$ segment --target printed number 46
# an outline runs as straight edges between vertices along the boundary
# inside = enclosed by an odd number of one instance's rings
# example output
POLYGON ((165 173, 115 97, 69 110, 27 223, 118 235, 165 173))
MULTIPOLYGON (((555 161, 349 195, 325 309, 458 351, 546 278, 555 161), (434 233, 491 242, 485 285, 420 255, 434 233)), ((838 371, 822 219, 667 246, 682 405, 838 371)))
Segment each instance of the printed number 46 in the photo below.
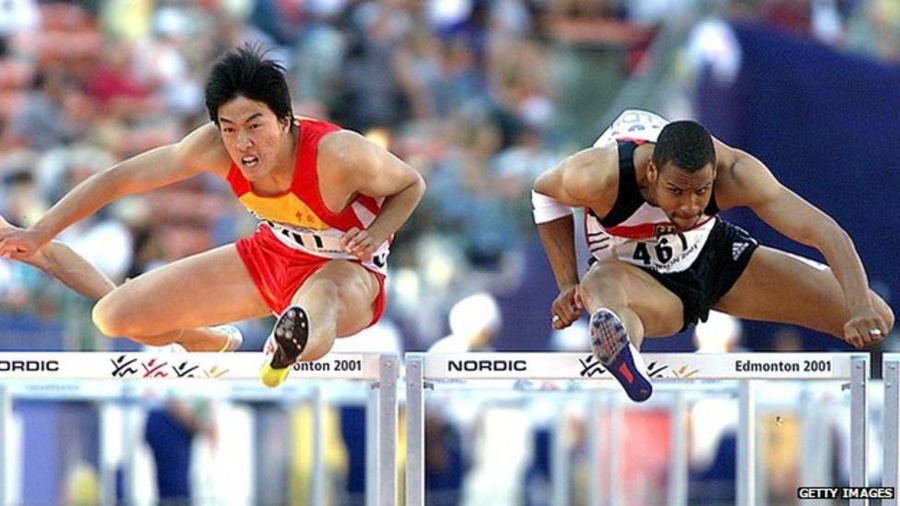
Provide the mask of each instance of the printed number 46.
MULTIPOLYGON (((655 256, 657 262, 663 264, 671 260, 674 254, 673 248, 668 243, 670 242, 664 237, 659 239, 653 249, 655 256)), ((641 261, 645 265, 650 265, 654 260, 650 250, 647 242, 637 242, 633 255, 633 259, 641 261)))

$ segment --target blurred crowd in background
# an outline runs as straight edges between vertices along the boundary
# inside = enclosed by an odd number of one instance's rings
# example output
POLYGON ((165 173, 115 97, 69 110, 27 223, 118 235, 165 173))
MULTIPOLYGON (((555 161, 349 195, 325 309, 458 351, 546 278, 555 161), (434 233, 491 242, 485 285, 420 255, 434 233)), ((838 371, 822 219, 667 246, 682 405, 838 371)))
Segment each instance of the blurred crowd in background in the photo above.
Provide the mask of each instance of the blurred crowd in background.
MULTIPOLYGON (((126 157, 177 139, 208 119, 202 90, 209 65, 222 51, 252 39, 268 47, 287 70, 297 114, 332 120, 389 148, 423 174, 430 188, 419 209, 394 241, 387 313, 369 340, 338 342, 336 350, 445 351, 490 350, 505 318, 495 300, 523 289, 536 273, 528 268, 527 253, 538 241, 531 219, 529 190, 536 175, 594 140, 629 82, 647 73, 659 34, 674 25, 689 27, 709 17, 750 21, 888 65, 900 65, 900 2, 893 0, 407 0, 0 0, 0 215, 15 225, 28 226, 76 183, 126 157)), ((199 178, 152 193, 126 198, 59 236, 118 283, 164 263, 232 241, 250 232, 256 224, 219 179, 199 178)), ((107 350, 132 344, 102 338, 90 322, 91 303, 24 264, 0 260, 0 344, 7 349, 107 350)), ((460 467, 469 434, 438 416, 427 421, 429 485, 434 500, 457 505, 462 498, 460 467)), ((691 115, 689 63, 668 76, 683 92, 672 96, 668 112, 691 115)), ((587 333, 583 324, 551 336, 548 323, 548 349, 586 349, 587 333)), ((242 322, 246 350, 260 350, 272 321, 242 322)), ((667 55, 690 62, 687 37, 675 40, 667 55)), ((797 350, 800 339, 788 329, 772 349, 797 350)), ((523 420, 500 417, 506 438, 529 435, 508 432, 523 420)), ((724 48, 711 44, 701 49, 709 53, 724 48)), ((509 446, 496 454, 510 459, 509 446)), ((742 346, 730 340, 726 351, 742 346)))
MULTIPOLYGON (((333 120, 386 146, 423 173, 430 187, 424 202, 395 241, 387 323, 395 323, 404 348, 422 351, 447 332, 447 316, 453 303, 474 292, 509 293, 527 280, 520 251, 537 240, 530 218, 529 189, 535 176, 593 139, 617 90, 643 67, 655 35, 667 21, 693 22, 710 15, 757 20, 786 31, 885 61, 900 61, 900 4, 889 0, 735 0, 731 1, 601 0, 118 0, 94 1, 5 0, 0 6, 0 214, 15 225, 28 226, 74 184, 126 157, 178 138, 207 119, 202 89, 209 64, 225 49, 253 39, 269 47, 287 69, 298 114, 333 120), (604 54, 602 63, 584 53, 604 54)), ((118 283, 163 263, 231 241, 253 229, 254 222, 217 180, 200 178, 150 194, 127 199, 66 231, 61 237, 118 283)), ((110 343, 98 337, 89 322, 90 304, 27 267, 4 262, 0 267, 0 313, 14 316, 16 329, 27 315, 40 325, 56 319, 64 330, 66 349, 109 349, 110 343)), ((248 349, 258 349, 270 322, 246 323, 248 349)))

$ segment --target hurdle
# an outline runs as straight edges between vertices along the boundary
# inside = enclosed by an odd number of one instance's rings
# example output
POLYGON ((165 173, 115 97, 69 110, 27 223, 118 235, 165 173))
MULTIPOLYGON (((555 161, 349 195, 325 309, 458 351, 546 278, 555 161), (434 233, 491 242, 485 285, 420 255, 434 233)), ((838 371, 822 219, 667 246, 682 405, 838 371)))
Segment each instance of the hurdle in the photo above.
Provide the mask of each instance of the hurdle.
MULTIPOLYGON (((111 401, 135 404, 150 394, 158 398, 192 396, 214 399, 265 401, 284 403, 311 401, 313 406, 313 461, 322 462, 324 453, 321 421, 323 397, 339 387, 337 383, 324 384, 330 380, 345 380, 350 383, 366 382, 368 390, 364 393, 367 412, 375 414, 367 418, 366 462, 369 469, 366 486, 366 506, 395 506, 398 492, 396 481, 396 449, 398 417, 398 382, 400 367, 398 356, 369 353, 332 353, 316 361, 297 364, 284 384, 277 388, 266 388, 257 378, 263 355, 254 352, 218 353, 93 352, 1 352, 0 357, 0 506, 11 504, 6 479, 9 462, 10 423, 13 399, 111 401)), ((309 505, 325 505, 323 465, 314 465, 309 505)), ((101 470, 100 482, 103 504, 115 503, 115 478, 101 470)))
MULTIPOLYGON (((884 399, 883 424, 884 436, 883 459, 883 475, 882 486, 892 488, 896 494, 897 488, 900 483, 900 442, 900 353, 884 353, 883 358, 883 377, 884 399)), ((896 497, 881 500, 884 506, 896 506, 900 503, 896 497)))
MULTIPOLYGON (((676 390, 673 413, 680 413, 685 401, 678 393, 683 390, 722 390, 722 382, 736 383, 739 415, 736 484, 737 503, 742 506, 758 505, 757 491, 755 436, 756 432, 757 382, 761 380, 834 381, 841 383, 841 390, 848 389, 850 398, 850 486, 868 486, 867 453, 868 419, 867 384, 869 376, 868 354, 863 353, 725 353, 724 354, 666 353, 643 355, 658 396, 665 390, 676 390)), ((407 353, 405 357, 406 421, 408 453, 405 492, 406 506, 424 506, 424 440, 425 390, 440 388, 442 384, 457 385, 485 380, 528 381, 560 381, 572 384, 597 383, 599 396, 606 383, 614 404, 619 405, 617 398, 627 399, 619 386, 590 353, 531 353, 484 353, 448 354, 407 353)), ((672 474, 667 495, 670 505, 687 505, 687 484, 686 457, 681 433, 683 426, 676 416, 671 435, 673 439, 672 474)), ((616 494, 608 487, 606 498, 599 488, 599 480, 591 480, 589 495, 592 506, 617 504, 616 494)), ((554 479, 554 497, 567 498, 566 494, 558 491, 560 480, 554 479)), ((866 504, 864 499, 852 499, 850 505, 866 504)), ((611 476, 615 471, 615 461, 611 463, 611 476)), ((597 466, 591 470, 596 477, 597 466)), ((565 501, 554 501, 562 506, 565 501)))

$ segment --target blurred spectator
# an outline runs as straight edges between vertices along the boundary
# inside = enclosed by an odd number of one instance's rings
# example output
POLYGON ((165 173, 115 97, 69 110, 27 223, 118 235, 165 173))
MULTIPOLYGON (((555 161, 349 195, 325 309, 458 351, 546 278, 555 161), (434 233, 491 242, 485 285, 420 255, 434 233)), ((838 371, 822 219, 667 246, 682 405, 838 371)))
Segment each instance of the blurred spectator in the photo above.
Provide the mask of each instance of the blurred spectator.
POLYGON ((192 502, 192 492, 191 473, 195 438, 201 437, 217 438, 216 430, 209 401, 171 398, 162 405, 150 409, 147 415, 144 437, 151 450, 155 467, 155 476, 160 506, 191 506, 192 502))
POLYGON ((39 28, 41 19, 37 0, 4 0, 0 5, 0 57, 11 55, 15 37, 26 34, 39 28))
MULTIPOLYGON (((304 35, 293 45, 293 78, 296 89, 292 94, 298 102, 314 104, 324 110, 329 104, 334 104, 341 83, 343 62, 347 50, 348 36, 336 26, 342 11, 336 8, 314 7, 318 3, 324 4, 335 3, 338 7, 344 4, 343 0, 332 2, 312 2, 307 4, 309 20, 304 35)), ((317 114, 322 119, 327 119, 327 114, 317 114)))
POLYGON ((69 143, 82 133, 82 128, 69 118, 66 108, 66 102, 70 93, 76 91, 68 77, 61 70, 37 70, 34 76, 25 102, 19 114, 13 118, 5 135, 9 137, 3 144, 29 148, 39 153, 56 146, 69 143))
POLYGON ((548 146, 544 139, 544 131, 539 127, 526 124, 516 133, 510 146, 498 152, 492 161, 491 172, 495 181, 496 194, 509 208, 508 219, 516 224, 518 235, 527 236, 535 231, 531 214, 530 193, 532 184, 537 175, 558 163, 560 155, 557 151, 548 146))
POLYGON ((551 329, 550 338, 550 349, 554 351, 565 352, 581 352, 590 353, 590 341, 589 337, 590 333, 588 325, 585 318, 578 319, 571 325, 562 329, 551 329))
POLYGON ((809 0, 763 0, 759 7, 763 21, 771 26, 789 33, 801 36, 807 37, 811 35, 811 9, 809 0))
POLYGON ((464 298, 456 303, 452 308, 449 315, 450 334, 429 346, 428 353, 456 353, 486 351, 492 351, 492 343, 502 325, 502 317, 499 306, 493 296, 487 293, 478 293, 464 298))
MULTIPOLYGON (((59 234, 58 240, 69 245, 73 250, 83 257, 116 283, 123 282, 133 259, 133 238, 130 230, 114 213, 122 207, 114 206, 104 211, 74 224, 59 234)), ((64 185, 59 190, 64 194, 95 173, 111 165, 112 161, 108 153, 83 146, 60 153, 64 167, 63 177, 64 185)))
MULTIPOLYGON (((426 492, 428 505, 455 506, 462 504, 474 504, 472 497, 463 503, 463 484, 468 482, 470 488, 486 486, 481 481, 486 478, 482 464, 487 465, 490 460, 486 454, 478 458, 479 469, 477 474, 466 476, 466 460, 476 449, 471 440, 471 436, 487 428, 473 425, 478 417, 493 418, 491 406, 484 411, 469 401, 450 396, 426 411, 425 432, 426 444, 425 465, 426 492)), ((499 306, 492 295, 482 292, 465 297, 454 304, 449 314, 450 334, 432 344, 428 349, 428 353, 459 353, 492 351, 492 343, 502 327, 502 317, 499 306)))
POLYGON ((29 226, 41 216, 48 207, 46 200, 41 196, 35 177, 28 168, 13 168, 6 173, 3 178, 2 204, 2 216, 11 223, 17 226, 29 226))
POLYGON ((361 132, 366 132, 375 127, 397 127, 410 111, 412 88, 402 79, 398 68, 400 63, 397 50, 411 24, 411 20, 399 9, 378 2, 363 2, 350 15, 352 29, 341 72, 341 80, 336 84, 340 90, 332 107, 332 116, 345 127, 361 132))
POLYGON ((134 41, 146 36, 151 32, 153 11, 156 7, 156 2, 149 0, 108 0, 100 3, 99 20, 107 39, 111 39, 115 41, 134 41))
MULTIPOLYGON (((711 396, 695 402, 689 411, 688 428, 690 481, 689 494, 689 504, 715 505, 733 503, 735 496, 737 433, 737 405, 733 399, 711 396)), ((743 338, 743 331, 740 320, 730 315, 716 311, 710 311, 708 320, 697 324, 694 333, 694 341, 699 353, 725 353, 737 351, 743 338)))
POLYGON ((427 410, 425 414, 424 427, 425 453, 424 458, 426 503, 430 506, 459 506, 462 494, 461 490, 466 469, 466 463, 463 449, 462 434, 454 424, 448 422, 439 410, 427 410))
POLYGON ((507 218, 507 210, 503 202, 495 193, 494 182, 490 173, 490 162, 499 145, 499 132, 495 124, 487 120, 471 121, 459 118, 453 129, 455 149, 435 166, 428 179, 429 187, 433 189, 423 199, 424 206, 433 212, 434 226, 441 227, 442 233, 453 237, 473 267, 491 268, 496 266, 504 254, 516 245, 515 226, 507 218))
MULTIPOLYGON (((25 313, 34 315, 47 313, 49 301, 46 292, 49 280, 44 277, 35 269, 23 263, 0 258, 0 312, 25 313)), ((26 167, 17 168, 17 163, 31 163, 32 157, 26 156, 10 167, 3 178, 2 199, 2 215, 11 223, 18 225, 29 225, 46 210, 46 202, 40 196, 35 178, 26 167)))
POLYGON ((699 322, 694 329, 694 342, 699 353, 728 353, 742 350, 743 327, 739 319, 731 315, 714 310, 709 313, 708 319, 704 322, 699 322))
POLYGON ((184 49, 193 34, 191 27, 192 21, 186 12, 172 6, 166 6, 159 9, 153 17, 153 36, 142 38, 136 45, 134 62, 135 74, 138 80, 151 88, 159 90, 167 114, 174 114, 176 120, 184 120, 205 113, 202 84, 191 68, 184 49))
POLYGON ((302 37, 306 24, 305 2, 301 0, 259 0, 254 2, 248 22, 268 37, 274 44, 285 47, 293 47, 302 37))
POLYGON ((98 62, 85 84, 88 95, 94 100, 102 115, 117 119, 138 118, 143 114, 157 111, 160 103, 153 87, 142 81, 135 69, 133 61, 134 50, 132 45, 123 41, 109 41, 103 48, 98 62))
POLYGON ((458 112, 466 113, 471 116, 482 115, 491 109, 491 99, 488 93, 489 88, 486 76, 481 66, 480 57, 472 46, 464 38, 459 37, 446 40, 442 43, 442 50, 440 62, 440 85, 437 91, 436 110, 438 115, 448 116, 458 112))
POLYGON ((900 3, 893 0, 862 0, 848 23, 847 30, 847 48, 852 51, 882 59, 896 62, 900 61, 900 3))
POLYGON ((781 326, 772 334, 772 340, 771 351, 780 352, 800 352, 804 350, 803 339, 797 328, 790 326, 781 326))

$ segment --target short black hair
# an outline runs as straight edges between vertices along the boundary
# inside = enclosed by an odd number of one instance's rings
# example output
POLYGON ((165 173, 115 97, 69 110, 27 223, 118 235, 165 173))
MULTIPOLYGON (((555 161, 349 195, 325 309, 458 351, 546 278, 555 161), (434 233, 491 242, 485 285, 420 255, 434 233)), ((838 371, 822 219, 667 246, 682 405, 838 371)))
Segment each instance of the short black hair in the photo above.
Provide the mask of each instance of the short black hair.
POLYGON ((279 119, 293 118, 291 95, 285 76, 285 68, 279 63, 267 57, 262 46, 246 43, 240 47, 225 53, 212 65, 205 89, 205 99, 210 119, 218 125, 218 110, 223 104, 240 96, 266 104, 279 119))
POLYGON ((653 152, 652 159, 658 170, 670 162, 687 171, 694 172, 716 161, 714 145, 711 136, 705 127, 694 121, 684 120, 670 122, 663 128, 659 135, 653 152))

